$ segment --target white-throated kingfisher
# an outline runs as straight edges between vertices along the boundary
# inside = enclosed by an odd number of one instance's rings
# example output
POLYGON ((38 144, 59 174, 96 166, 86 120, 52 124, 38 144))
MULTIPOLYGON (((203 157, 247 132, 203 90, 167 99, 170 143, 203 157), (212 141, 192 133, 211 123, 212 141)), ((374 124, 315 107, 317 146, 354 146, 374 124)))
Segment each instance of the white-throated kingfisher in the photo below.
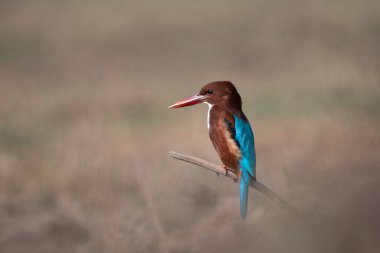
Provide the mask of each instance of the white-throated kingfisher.
POLYGON ((254 140, 254 136, 249 122, 242 110, 242 103, 241 98, 234 85, 228 81, 216 81, 206 85, 195 95, 184 99, 170 106, 169 108, 177 108, 194 105, 200 103, 205 103, 209 105, 208 117, 207 120, 209 135, 212 142, 223 164, 225 169, 230 170, 239 175, 240 185, 240 214, 244 219, 247 214, 248 189, 251 182, 256 179, 256 157, 254 140))

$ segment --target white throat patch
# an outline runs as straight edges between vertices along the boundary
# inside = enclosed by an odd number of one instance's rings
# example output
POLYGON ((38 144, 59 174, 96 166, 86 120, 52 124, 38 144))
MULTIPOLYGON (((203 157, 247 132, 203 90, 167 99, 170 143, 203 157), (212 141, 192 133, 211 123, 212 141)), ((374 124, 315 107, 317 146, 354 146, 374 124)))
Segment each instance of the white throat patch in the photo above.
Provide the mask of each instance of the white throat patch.
POLYGON ((213 106, 212 104, 205 102, 203 102, 209 106, 208 114, 207 119, 207 126, 209 130, 210 128, 210 112, 213 106))

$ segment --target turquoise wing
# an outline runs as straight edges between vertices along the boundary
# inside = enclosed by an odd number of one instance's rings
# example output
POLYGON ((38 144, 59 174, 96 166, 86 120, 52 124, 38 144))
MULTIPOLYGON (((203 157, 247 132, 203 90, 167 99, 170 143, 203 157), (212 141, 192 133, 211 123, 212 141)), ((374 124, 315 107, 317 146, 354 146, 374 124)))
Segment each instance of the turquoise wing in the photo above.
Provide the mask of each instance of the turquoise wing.
POLYGON ((234 114, 235 122, 235 139, 239 145, 242 155, 240 162, 240 167, 242 172, 247 171, 252 177, 256 178, 256 161, 255 144, 254 137, 252 129, 248 120, 241 118, 234 114))

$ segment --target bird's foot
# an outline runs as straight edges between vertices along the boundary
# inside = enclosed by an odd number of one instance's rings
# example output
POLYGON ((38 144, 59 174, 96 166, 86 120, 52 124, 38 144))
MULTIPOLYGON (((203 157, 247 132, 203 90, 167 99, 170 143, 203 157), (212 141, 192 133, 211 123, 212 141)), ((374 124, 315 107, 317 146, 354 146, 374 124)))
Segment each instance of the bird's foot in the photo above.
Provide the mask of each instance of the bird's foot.
POLYGON ((240 181, 242 173, 239 169, 239 172, 237 174, 237 179, 233 181, 235 181, 235 183, 241 182, 240 181))
POLYGON ((227 169, 228 170, 226 165, 222 164, 224 165, 220 166, 224 169, 224 175, 228 174, 227 173, 227 169))
MULTIPOLYGON (((227 175, 227 169, 226 165, 222 164, 224 165, 221 165, 221 166, 224 171, 222 174, 225 175, 227 175)), ((222 173, 218 173, 217 171, 216 175, 218 176, 222 173)))

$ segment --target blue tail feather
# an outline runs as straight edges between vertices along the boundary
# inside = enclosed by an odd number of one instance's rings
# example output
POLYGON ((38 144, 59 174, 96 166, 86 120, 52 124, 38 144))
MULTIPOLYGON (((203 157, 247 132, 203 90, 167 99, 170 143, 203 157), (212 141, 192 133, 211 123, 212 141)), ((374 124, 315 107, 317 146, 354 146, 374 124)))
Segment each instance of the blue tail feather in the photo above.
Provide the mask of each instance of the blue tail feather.
POLYGON ((247 214, 248 195, 249 186, 251 182, 252 178, 248 171, 244 170, 243 169, 240 181, 240 213, 242 218, 246 218, 247 214))

